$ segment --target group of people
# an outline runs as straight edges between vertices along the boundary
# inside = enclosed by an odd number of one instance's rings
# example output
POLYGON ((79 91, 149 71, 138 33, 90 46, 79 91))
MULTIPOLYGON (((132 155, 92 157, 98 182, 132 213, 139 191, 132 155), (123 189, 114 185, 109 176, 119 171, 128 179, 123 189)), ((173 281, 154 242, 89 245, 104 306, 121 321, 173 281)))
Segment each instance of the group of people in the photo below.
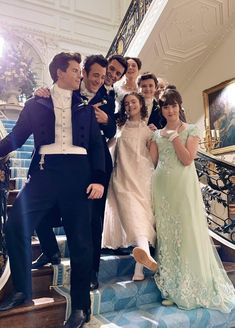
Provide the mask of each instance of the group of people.
POLYGON ((34 97, 27 101, 12 132, 0 142, 0 156, 4 156, 22 145, 30 134, 34 135, 35 149, 29 171, 29 179, 19 194, 10 212, 6 226, 6 241, 15 293, 0 305, 0 312, 32 301, 31 267, 38 268, 47 263, 58 264, 60 260, 60 253, 53 230, 54 226, 63 225, 67 237, 71 266, 71 298, 72 312, 64 327, 70 328, 81 327, 90 320, 90 291, 99 288, 98 280, 101 246, 114 249, 134 246, 133 255, 137 260, 132 280, 144 280, 144 266, 156 272, 155 279, 164 299, 163 305, 175 304, 182 308, 208 307, 228 312, 235 306, 235 292, 209 239, 201 194, 194 164, 199 139, 196 127, 186 123, 181 96, 174 86, 169 85, 160 90, 156 76, 152 73, 140 74, 141 62, 139 58, 114 55, 107 59, 100 55, 87 55, 80 69, 81 54, 60 53, 54 57, 49 68, 54 85, 49 89, 38 89, 34 97), (35 229, 38 235, 43 254, 31 265, 31 236, 35 229), (156 261, 150 254, 149 246, 156 247, 156 261), (113 148, 113 160, 108 148, 113 148))

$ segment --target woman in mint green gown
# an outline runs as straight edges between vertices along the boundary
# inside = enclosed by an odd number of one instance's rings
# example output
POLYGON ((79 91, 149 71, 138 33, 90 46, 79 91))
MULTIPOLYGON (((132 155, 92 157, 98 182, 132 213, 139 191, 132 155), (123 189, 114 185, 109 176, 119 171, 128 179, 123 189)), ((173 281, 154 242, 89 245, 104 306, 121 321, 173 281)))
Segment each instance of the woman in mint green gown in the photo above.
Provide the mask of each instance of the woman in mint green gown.
MULTIPOLYGON (((155 132, 151 149, 152 156, 157 164, 153 177, 152 190, 153 203, 157 232, 157 252, 158 270, 155 276, 155 281, 161 292, 163 298, 172 301, 180 308, 189 309, 200 307, 215 309, 229 313, 235 304, 235 293, 234 288, 225 271, 217 253, 213 248, 209 237, 203 201, 194 163, 199 139, 196 126, 180 122, 179 113, 182 101, 180 94, 175 90, 168 90, 163 93, 160 103, 162 114, 167 123, 165 128, 155 132)), ((134 253, 136 260, 142 262, 154 263, 153 259, 143 253, 141 249, 137 249, 134 253)))

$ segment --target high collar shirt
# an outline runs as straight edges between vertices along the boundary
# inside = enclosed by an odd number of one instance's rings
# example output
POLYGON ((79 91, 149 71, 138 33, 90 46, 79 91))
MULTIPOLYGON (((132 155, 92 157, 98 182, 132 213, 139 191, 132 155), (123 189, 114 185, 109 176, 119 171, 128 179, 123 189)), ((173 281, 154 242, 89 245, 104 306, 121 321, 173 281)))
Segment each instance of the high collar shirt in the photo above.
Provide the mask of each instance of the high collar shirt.
POLYGON ((95 96, 95 93, 93 93, 87 90, 87 87, 86 89, 85 84, 83 80, 82 79, 80 87, 80 91, 81 95, 87 98, 88 102, 95 96))
POLYGON ((71 111, 72 95, 72 91, 68 90, 62 89, 56 84, 54 84, 51 89, 51 95, 54 107, 55 119, 55 141, 53 144, 45 145, 41 146, 39 153, 42 154, 87 154, 86 148, 76 146, 72 144, 72 130, 71 111))
POLYGON ((147 122, 151 114, 153 107, 153 98, 150 102, 146 102, 147 111, 147 115, 146 120, 147 122))
POLYGON ((109 92, 114 90, 112 85, 110 86, 108 86, 104 84, 104 86, 108 94, 111 93, 109 92))

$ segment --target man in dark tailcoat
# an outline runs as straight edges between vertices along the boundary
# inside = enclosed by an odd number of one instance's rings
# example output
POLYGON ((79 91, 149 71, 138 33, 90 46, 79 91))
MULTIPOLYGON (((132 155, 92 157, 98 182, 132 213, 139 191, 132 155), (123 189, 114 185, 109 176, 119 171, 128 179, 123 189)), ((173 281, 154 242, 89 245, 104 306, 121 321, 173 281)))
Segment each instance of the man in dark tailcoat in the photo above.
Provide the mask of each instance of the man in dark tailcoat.
POLYGON ((35 228, 44 217, 55 207, 59 209, 68 242, 71 265, 71 298, 72 312, 65 326, 67 328, 82 327, 90 318, 90 277, 92 265, 91 200, 103 197, 105 171, 104 148, 100 131, 93 108, 85 104, 77 90, 80 84, 80 66, 81 58, 80 54, 60 53, 54 57, 49 67, 50 73, 54 83, 51 89, 51 95, 48 99, 34 97, 27 101, 12 132, 0 142, 0 156, 4 156, 24 144, 28 137, 33 133, 35 146, 35 152, 30 167, 30 177, 16 199, 6 224, 6 240, 10 263, 12 279, 15 293, 0 305, 0 311, 8 310, 22 304, 30 302, 32 298, 31 254, 31 236, 35 228))
MULTIPOLYGON (((80 93, 82 97, 89 105, 93 105, 94 111, 101 131, 105 153, 105 164, 106 172, 104 186, 104 194, 102 198, 94 201, 92 207, 92 228, 93 250, 93 267, 91 279, 91 290, 98 289, 98 277, 101 249, 101 242, 104 216, 105 204, 108 186, 113 166, 111 156, 106 141, 114 137, 116 130, 116 126, 114 114, 115 108, 115 96, 113 88, 113 84, 121 79, 127 69, 127 63, 123 56, 117 55, 113 55, 107 60, 101 55, 91 55, 86 57, 83 68, 83 77, 80 88, 80 93), (104 68, 107 64, 107 71, 104 75, 104 68)), ((32 266, 34 268, 39 268, 48 263, 58 264, 60 260, 58 256, 59 250, 52 227, 61 224, 58 222, 59 214, 57 214, 55 209, 51 216, 51 225, 46 227, 43 223, 38 226, 37 231, 43 253, 32 266)), ((48 96, 48 94, 44 89, 42 95, 48 96)))
POLYGON ((126 61, 122 56, 114 55, 108 59, 107 71, 104 79, 104 83, 94 95, 89 95, 92 88, 92 83, 93 75, 96 75, 94 64, 97 60, 97 55, 91 55, 86 58, 84 63, 83 74, 80 90, 82 96, 85 97, 94 108, 96 117, 99 124, 103 140, 105 151, 105 162, 106 174, 104 188, 104 194, 102 198, 93 201, 92 208, 92 227, 93 249, 93 267, 91 279, 91 290, 97 289, 99 285, 98 280, 98 276, 101 251, 101 243, 103 227, 104 215, 108 186, 113 166, 111 156, 107 145, 107 141, 115 136, 116 132, 116 123, 114 114, 115 110, 115 96, 113 88, 113 84, 119 80, 125 73, 127 69, 127 65, 126 61))

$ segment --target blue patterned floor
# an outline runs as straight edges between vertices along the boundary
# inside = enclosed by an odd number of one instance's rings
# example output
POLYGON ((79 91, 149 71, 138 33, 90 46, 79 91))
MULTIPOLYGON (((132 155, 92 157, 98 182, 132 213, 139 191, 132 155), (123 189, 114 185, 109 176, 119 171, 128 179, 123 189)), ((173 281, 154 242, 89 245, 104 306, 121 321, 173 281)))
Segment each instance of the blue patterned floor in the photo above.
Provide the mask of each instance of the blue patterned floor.
MULTIPOLYGON (((132 256, 102 256, 99 276, 100 284, 99 290, 91 293, 92 309, 93 314, 91 322, 86 325, 87 328, 116 328, 120 327, 127 328, 229 328, 235 328, 235 309, 229 314, 225 314, 218 311, 201 308, 188 311, 179 309, 175 306, 165 307, 161 305, 161 295, 152 277, 150 272, 146 270, 146 279, 141 282, 134 282, 131 280, 134 269, 134 261, 132 256)), ((33 140, 31 136, 25 145, 20 150, 13 153, 11 161, 11 177, 16 179, 16 188, 19 189, 24 185, 33 147, 33 140)), ((69 259, 65 258, 60 266, 54 266, 54 277, 53 286, 58 286, 54 288, 67 298, 67 310, 66 315, 68 316, 70 312, 69 280, 70 274, 70 266, 69 259)), ((68 255, 68 250, 65 237, 61 236, 58 239, 61 252, 66 258, 68 255)), ((16 121, 5 121, 4 124, 9 133, 16 121)), ((61 233, 61 229, 55 231, 61 233)))
MULTIPOLYGON (((144 281, 134 283, 131 279, 133 273, 134 263, 132 256, 103 256, 101 261, 100 276, 100 289, 91 293, 93 316, 91 322, 85 327, 94 328, 115 328, 119 327, 130 328, 148 328, 152 327, 165 328, 235 328, 235 310, 228 314, 223 313, 218 311, 201 308, 186 311, 178 308, 177 306, 166 307, 161 305, 161 295, 149 271, 147 277, 144 281)), ((55 266, 55 272, 60 272, 58 282, 60 283, 69 279, 69 260, 66 261, 60 266, 55 266)), ((67 311, 67 317, 70 312, 70 307, 69 286, 65 285, 55 289, 66 297, 68 306, 67 311)))
POLYGON ((106 313, 96 317, 100 322, 100 327, 113 327, 112 324, 114 324, 118 327, 132 328, 136 327, 145 328, 156 328, 154 327, 163 328, 230 328, 235 327, 235 310, 229 314, 224 314, 218 311, 203 309, 201 308, 188 311, 178 309, 176 306, 166 307, 163 306, 159 303, 153 303, 140 306, 137 308, 128 310, 124 308, 122 311, 106 313), (107 320, 105 326, 103 326, 104 319, 107 320))

